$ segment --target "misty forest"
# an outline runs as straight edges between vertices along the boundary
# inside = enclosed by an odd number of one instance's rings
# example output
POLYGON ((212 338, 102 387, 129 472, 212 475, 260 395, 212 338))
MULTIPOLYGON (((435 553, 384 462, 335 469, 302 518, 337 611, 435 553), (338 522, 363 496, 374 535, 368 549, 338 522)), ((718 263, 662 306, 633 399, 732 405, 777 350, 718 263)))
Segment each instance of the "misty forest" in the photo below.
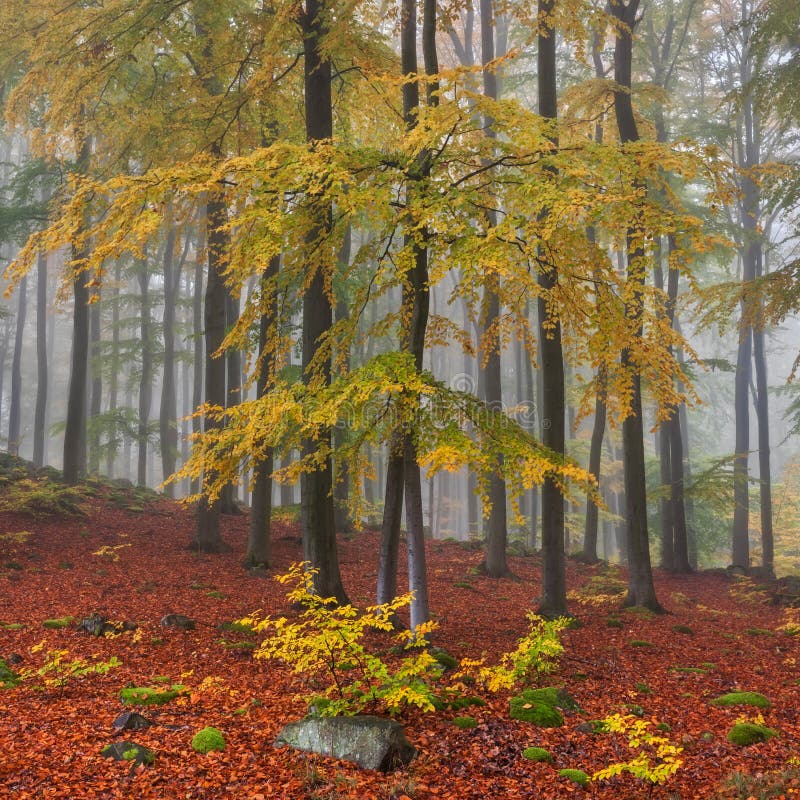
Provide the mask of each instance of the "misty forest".
POLYGON ((4 0, 0 6, 0 447, 0 785, 15 798, 563 798, 782 798, 800 792, 800 381, 800 4, 795 0, 222 0, 4 0))

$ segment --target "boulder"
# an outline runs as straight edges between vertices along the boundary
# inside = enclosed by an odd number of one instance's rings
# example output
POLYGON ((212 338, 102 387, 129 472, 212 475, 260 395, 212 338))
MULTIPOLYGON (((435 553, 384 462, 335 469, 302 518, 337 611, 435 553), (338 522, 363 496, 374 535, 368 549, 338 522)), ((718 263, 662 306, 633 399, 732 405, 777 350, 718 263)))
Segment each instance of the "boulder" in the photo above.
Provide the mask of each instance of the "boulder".
POLYGON ((115 720, 112 727, 117 731, 126 730, 139 730, 149 728, 151 723, 147 718, 136 712, 128 711, 120 714, 115 720))
POLYGON ((194 630, 196 626, 194 621, 185 615, 179 614, 167 614, 161 619, 160 624, 163 627, 172 627, 184 630, 194 630))
POLYGON ((104 757, 120 761, 128 761, 132 762, 132 769, 141 765, 152 765, 155 760, 155 753, 148 748, 130 741, 121 741, 106 745, 102 750, 100 754, 104 757))
POLYGON ((309 717, 286 725, 275 740, 275 746, 287 745, 294 748, 356 763, 361 768, 387 772, 408 765, 417 752, 407 739, 401 725, 395 721, 379 717, 363 715, 359 716, 309 717))
POLYGON ((137 628, 136 623, 130 622, 118 622, 112 621, 100 614, 94 612, 79 622, 77 626, 79 630, 81 630, 91 635, 99 637, 116 634, 126 631, 131 631, 137 628))

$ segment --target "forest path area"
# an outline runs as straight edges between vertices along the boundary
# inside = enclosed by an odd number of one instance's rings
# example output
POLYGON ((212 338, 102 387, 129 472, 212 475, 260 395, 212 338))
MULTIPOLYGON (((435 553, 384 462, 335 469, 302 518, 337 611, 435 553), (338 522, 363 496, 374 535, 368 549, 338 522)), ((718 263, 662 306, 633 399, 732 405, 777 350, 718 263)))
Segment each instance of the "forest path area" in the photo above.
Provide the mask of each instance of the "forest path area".
MULTIPOLYGON (((199 555, 187 549, 193 529, 192 511, 167 500, 131 507, 96 497, 81 516, 37 517, 0 513, 0 656, 17 671, 41 668, 49 651, 68 651, 62 661, 120 659, 122 666, 69 681, 61 691, 30 679, 0 692, 0 797, 17 798, 384 798, 422 800, 429 798, 641 798, 649 795, 647 785, 628 774, 581 788, 558 773, 567 767, 592 772, 633 757, 622 736, 592 733, 586 723, 616 713, 639 715, 684 751, 682 768, 651 797, 676 798, 748 797, 726 784, 733 771, 755 774, 787 769, 800 757, 799 638, 784 630, 793 613, 771 604, 768 591, 749 580, 707 573, 687 578, 656 572, 658 596, 670 613, 659 617, 619 607, 624 574, 619 568, 568 563, 571 608, 582 624, 563 633, 565 649, 558 671, 542 682, 565 687, 584 711, 566 713, 564 726, 546 729, 509 719, 509 693, 483 694, 486 704, 463 712, 403 713, 399 718, 420 754, 407 769, 387 774, 359 770, 351 765, 272 746, 283 724, 303 716, 308 685, 282 665, 253 658, 245 637, 218 627, 255 611, 292 616, 283 587, 272 578, 303 557, 297 525, 287 519, 273 521, 274 570, 265 575, 248 574, 242 567, 247 537, 247 517, 224 518, 224 539, 233 548, 225 555, 199 555), (111 724, 124 709, 118 693, 125 686, 157 686, 176 683, 189 689, 169 704, 140 709, 154 724, 147 730, 115 734, 111 724), (44 620, 85 619, 95 611, 111 620, 136 622, 137 629, 102 638, 89 635, 70 622, 63 628, 43 627, 44 620), (137 769, 101 756, 104 745, 128 738, 155 751, 155 764, 137 769), (778 730, 778 737, 742 748, 725 739, 733 724, 745 717, 778 730), (770 708, 714 707, 709 701, 725 692, 758 691, 771 700, 770 708), (189 745, 194 733, 207 726, 219 727, 228 741, 224 751, 201 755, 189 745), (160 619, 174 612, 197 621, 194 631, 160 627, 160 619), (533 745, 549 750, 553 764, 529 762, 521 753, 533 745), (451 719, 467 712, 478 726, 461 730, 451 719)), ((438 626, 434 642, 456 657, 497 659, 523 636, 539 584, 539 557, 512 557, 511 567, 520 580, 492 580, 478 574, 481 552, 454 541, 429 541, 431 595, 438 626)), ((352 602, 364 606, 374 602, 378 541, 376 533, 364 532, 340 538, 342 573, 352 602)), ((799 786, 796 770, 788 770, 782 793, 799 786)))

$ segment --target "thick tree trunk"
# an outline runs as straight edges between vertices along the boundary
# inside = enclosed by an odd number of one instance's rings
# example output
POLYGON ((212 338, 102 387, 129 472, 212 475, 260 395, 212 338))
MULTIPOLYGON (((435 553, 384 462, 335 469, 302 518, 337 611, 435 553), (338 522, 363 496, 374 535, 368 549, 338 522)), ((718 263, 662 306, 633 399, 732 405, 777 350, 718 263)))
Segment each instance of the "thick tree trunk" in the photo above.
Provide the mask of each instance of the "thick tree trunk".
MULTIPOLYGON (((641 396, 641 378, 632 359, 631 349, 626 347, 621 353, 621 362, 624 369, 631 371, 631 407, 622 427, 627 528, 628 562, 629 567, 627 605, 640 605, 657 612, 662 610, 655 593, 650 557, 647 518, 643 418, 641 396)), ((626 4, 620 3, 611 7, 612 14, 623 24, 616 31, 614 63, 616 82, 620 88, 614 92, 614 106, 620 140, 623 144, 638 141, 639 137, 632 106, 631 89, 632 54, 632 36, 640 0, 631 0, 626 4)), ((626 318, 636 324, 635 336, 642 337, 642 310, 645 273, 645 256, 641 241, 641 233, 634 222, 627 235, 627 265, 626 280, 631 290, 625 309, 626 318)))
MULTIPOLYGON (((590 445, 590 450, 588 468, 589 473, 595 477, 599 485, 603 441, 605 433, 606 417, 606 405, 605 401, 606 383, 605 369, 598 370, 597 381, 594 421, 590 445)), ((581 557, 585 562, 594 563, 599 559, 597 550, 599 509, 596 503, 589 498, 587 502, 583 545, 581 557)))
POLYGON ((383 516, 382 520, 377 589, 377 604, 388 603, 397 596, 397 574, 399 559, 399 546, 405 478, 403 445, 404 439, 402 432, 398 431, 392 438, 389 445, 383 516))
POLYGON ((46 422, 48 393, 47 325, 47 257, 45 252, 39 252, 37 259, 37 282, 36 327, 37 374, 37 390, 35 404, 33 462, 36 467, 42 467, 45 463, 46 422))
MULTIPOLYGON (((317 571, 314 577, 315 590, 321 597, 333 597, 346 604, 347 598, 340 574, 336 541, 332 486, 332 464, 329 454, 321 466, 311 472, 304 472, 301 478, 301 523, 305 558, 317 571)), ((312 142, 331 138, 333 134, 332 101, 332 74, 330 57, 324 51, 322 41, 327 31, 329 9, 324 0, 307 0, 303 21, 305 68, 305 116, 307 141, 312 142)), ((302 363, 304 379, 309 382, 319 381, 328 386, 331 378, 330 354, 319 365, 317 356, 322 339, 332 326, 332 307, 325 289, 325 273, 331 264, 308 264, 312 277, 303 297, 302 332, 302 363), (317 370, 317 376, 311 373, 312 362, 317 370)), ((329 201, 322 201, 312 209, 315 219, 315 229, 311 234, 309 242, 326 237, 332 226, 332 210, 329 201)), ((308 456, 330 445, 330 430, 321 433, 319 439, 307 439, 302 443, 303 455, 308 456)))
POLYGON ((15 341, 12 359, 11 388, 11 397, 9 417, 8 451, 14 455, 18 455, 21 442, 22 392, 22 375, 21 370, 23 341, 27 310, 27 276, 24 276, 18 285, 18 301, 17 308, 15 341))
MULTIPOLYGON (((557 276, 553 269, 542 264, 539 273, 540 294, 538 300, 540 370, 543 387, 541 411, 543 444, 560 456, 565 453, 565 384, 560 319, 548 319, 546 296, 556 286, 557 276)), ((549 617, 567 614, 564 539, 564 499, 556 482, 548 476, 542 487, 542 593, 538 612, 549 617)), ((538 110, 542 117, 553 120, 557 118, 556 65, 556 31, 552 28, 538 35, 538 110)), ((554 7, 554 0, 538 0, 539 19, 551 19, 554 7)))

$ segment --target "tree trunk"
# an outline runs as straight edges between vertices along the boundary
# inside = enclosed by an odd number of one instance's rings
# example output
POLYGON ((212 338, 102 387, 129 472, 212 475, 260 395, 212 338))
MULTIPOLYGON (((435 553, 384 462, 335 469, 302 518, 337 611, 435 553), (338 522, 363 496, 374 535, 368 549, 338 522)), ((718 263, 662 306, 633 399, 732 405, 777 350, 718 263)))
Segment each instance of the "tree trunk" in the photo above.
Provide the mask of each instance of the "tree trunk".
POLYGON ((24 276, 18 285, 18 304, 17 308, 15 342, 12 359, 11 388, 11 399, 9 417, 8 450, 12 455, 18 455, 21 441, 21 429, 22 377, 21 372, 22 350, 27 309, 27 276, 24 276))
MULTIPOLYGON (((248 545, 245 561, 245 567, 259 566, 267 568, 271 565, 270 531, 272 502, 272 487, 273 453, 270 447, 263 457, 252 462, 253 478, 253 489, 249 525, 248 545)), ((265 395, 274 377, 275 363, 275 354, 267 351, 270 335, 277 323, 277 300, 275 296, 274 282, 280 266, 280 256, 273 256, 267 269, 263 274, 261 284, 261 294, 262 312, 259 325, 259 346, 261 354, 257 382, 257 395, 259 399, 265 395)))
MULTIPOLYGON (((653 582, 649 548, 647 517, 643 421, 641 394, 641 379, 637 366, 633 363, 631 349, 626 346, 620 355, 623 369, 630 371, 631 391, 631 408, 622 425, 627 531, 628 563, 629 567, 627 605, 643 606, 657 612, 663 611, 657 599, 653 582)), ((613 5, 610 10, 622 25, 617 28, 614 59, 615 79, 619 89, 614 92, 614 107, 620 139, 623 145, 639 140, 631 99, 632 35, 640 0, 631 0, 626 4, 613 5)), ((645 256, 643 246, 639 243, 643 237, 635 221, 627 233, 627 263, 626 280, 632 291, 625 307, 625 317, 636 324, 635 336, 642 337, 642 312, 645 271, 645 256)))
POLYGON ((34 466, 41 467, 45 464, 46 419, 48 392, 47 328, 47 256, 45 252, 39 252, 37 259, 37 287, 36 320, 37 380, 37 389, 35 405, 33 460, 34 466))
MULTIPOLYGON (((218 354, 225 335, 226 311, 226 291, 223 279, 224 260, 228 242, 228 233, 224 227, 227 223, 227 213, 222 190, 210 194, 206 205, 208 269, 205 297, 205 401, 212 406, 224 409, 226 400, 225 383, 225 359, 218 354)), ((210 502, 205 492, 206 485, 213 479, 213 472, 206 470, 203 479, 203 494, 198 507, 197 521, 193 547, 201 552, 218 553, 228 549, 221 536, 220 529, 220 499, 210 502)), ((206 432, 220 426, 220 421, 205 417, 204 424, 206 432)))
MULTIPOLYGON (((353 522, 350 516, 349 506, 350 490, 350 476, 347 462, 343 458, 339 457, 334 464, 335 471, 334 480, 334 502, 335 526, 338 531, 349 532, 353 530, 353 522)), ((351 251, 352 237, 352 227, 348 225, 338 257, 338 265, 344 274, 349 264, 351 251)), ((343 281, 337 298, 336 309, 336 318, 337 322, 348 318, 348 308, 343 281)), ((334 445, 337 449, 346 443, 348 434, 347 430, 341 422, 334 430, 334 445)), ((350 353, 346 360, 348 371, 350 362, 350 353)))
MULTIPOLYGON (((89 292, 86 286, 86 275, 80 274, 73 278, 73 296, 74 300, 71 366, 67 408, 66 424, 64 434, 63 476, 66 483, 75 485, 86 475, 86 417, 87 375, 89 355, 89 292)), ((84 257, 83 253, 75 249, 73 253, 73 261, 84 257)))
POLYGON ((98 287, 95 291, 99 299, 91 305, 90 312, 90 367, 91 381, 90 386, 89 423, 88 451, 89 463, 88 470, 91 475, 100 475, 100 457, 101 435, 99 420, 102 411, 101 326, 101 315, 98 287))
POLYGON ((150 275, 146 257, 138 263, 137 275, 140 291, 140 332, 142 353, 141 360, 141 370, 139 388, 137 441, 138 445, 137 458, 137 484, 143 487, 147 485, 147 457, 149 416, 152 403, 152 387, 153 359, 151 333, 151 317, 149 287, 150 275))
MULTIPOLYGON (((565 384, 560 319, 548 320, 546 296, 556 286, 557 276, 552 268, 541 264, 538 280, 540 288, 538 306, 540 369, 543 386, 541 411, 544 445, 557 454, 563 456, 565 452, 565 384)), ((564 539, 564 499, 556 482, 548 476, 542 487, 542 593, 538 612, 550 617, 567 615, 564 539)), ((556 30, 551 28, 538 34, 538 110, 543 118, 557 120, 556 66, 556 30)), ((554 9, 554 0, 538 0, 539 19, 550 20, 554 9)))
POLYGON ((111 290, 111 297, 110 301, 112 318, 111 323, 111 367, 109 381, 109 390, 108 409, 111 414, 108 435, 106 469, 107 477, 114 477, 115 471, 115 462, 118 450, 117 445, 120 430, 118 426, 118 399, 120 360, 120 294, 121 276, 122 268, 119 258, 115 263, 114 270, 114 280, 111 290))
MULTIPOLYGON (((201 211, 199 219, 199 238, 203 237, 198 244, 193 280, 192 311, 193 359, 192 409, 197 410, 203 400, 205 358, 204 349, 203 322, 203 281, 204 265, 200 255, 207 245, 207 216, 207 207, 201 211)), ((191 423, 193 436, 200 433, 202 424, 199 417, 193 415, 191 423)), ((197 494, 200 490, 200 481, 196 479, 190 483, 190 494, 197 494)))
MULTIPOLYGON (((332 486, 332 464, 329 454, 321 466, 311 472, 304 472, 301 478, 301 521, 305 559, 317 570, 314 579, 315 590, 321 597, 333 597, 346 604, 347 598, 340 574, 335 532, 332 486)), ((333 134, 331 61, 323 48, 323 39, 327 33, 328 17, 331 11, 324 0, 307 0, 303 21, 305 68, 305 116, 307 141, 312 142, 331 138, 333 134)), ((330 354, 319 365, 316 357, 323 338, 332 327, 332 307, 325 289, 326 271, 332 264, 309 264, 311 279, 303 297, 302 330, 302 363, 304 380, 310 383, 318 381, 324 386, 329 385, 331 377, 330 354), (317 370, 317 376, 311 373, 312 362, 317 370)), ((309 244, 326 237, 332 227, 332 210, 329 201, 321 201, 313 206, 314 228, 309 237, 309 244)), ((322 447, 329 448, 331 431, 320 432, 319 439, 307 439, 302 443, 303 455, 310 456, 322 447)))
MULTIPOLYGON (((226 408, 230 408, 240 403, 242 398, 241 352, 238 347, 228 347, 225 352, 226 373, 227 377, 226 408)), ((220 496, 221 514, 233 515, 240 514, 241 510, 238 504, 237 487, 233 482, 225 486, 220 496)), ((226 315, 226 333, 237 323, 240 313, 240 299, 226 286, 226 297, 225 301, 226 315)))
MULTIPOLYGON (((176 268, 174 261, 174 253, 177 237, 177 231, 173 222, 171 209, 167 211, 167 234, 163 258, 164 292, 163 329, 164 352, 162 382, 159 412, 159 433, 163 480, 167 478, 175 472, 178 447, 175 375, 175 337, 176 305, 180 283, 180 275, 183 257, 176 268)), ((164 493, 169 497, 174 497, 174 485, 169 483, 164 486, 164 493)), ((185 244, 184 257, 188 248, 190 238, 187 233, 185 244)))

